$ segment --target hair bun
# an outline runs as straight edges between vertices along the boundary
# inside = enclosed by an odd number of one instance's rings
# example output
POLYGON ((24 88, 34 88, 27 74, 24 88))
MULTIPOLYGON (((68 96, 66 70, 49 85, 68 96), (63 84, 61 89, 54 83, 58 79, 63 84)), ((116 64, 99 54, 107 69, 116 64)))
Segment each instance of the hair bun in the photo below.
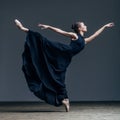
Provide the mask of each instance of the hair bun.
POLYGON ((77 22, 73 24, 72 23, 71 29, 73 29, 75 33, 78 33, 79 32, 78 29, 80 27, 80 23, 82 22, 77 22))

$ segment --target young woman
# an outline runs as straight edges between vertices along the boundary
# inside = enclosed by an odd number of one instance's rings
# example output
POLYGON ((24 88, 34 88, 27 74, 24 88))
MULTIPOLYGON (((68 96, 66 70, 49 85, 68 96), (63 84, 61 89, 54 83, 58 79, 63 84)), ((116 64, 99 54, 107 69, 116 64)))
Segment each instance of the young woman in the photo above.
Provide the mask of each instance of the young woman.
POLYGON ((54 42, 49 40, 45 37, 40 34, 40 33, 32 31, 22 25, 21 22, 16 19, 15 20, 16 26, 21 30, 27 33, 27 35, 24 47, 24 51, 22 55, 23 61, 23 65, 22 69, 24 73, 29 87, 32 92, 38 97, 43 100, 52 105, 59 106, 63 104, 64 105, 67 112, 69 111, 70 107, 65 82, 65 76, 66 70, 68 66, 71 62, 72 57, 81 51, 85 46, 85 45, 93 40, 99 35, 103 32, 104 29, 109 28, 114 26, 114 24, 113 23, 109 23, 103 26, 92 35, 88 38, 84 38, 84 33, 87 32, 87 26, 82 22, 76 22, 76 23, 72 25, 72 30, 73 28, 74 32, 67 32, 55 27, 49 26, 51 25, 38 24, 38 26, 42 29, 49 29, 62 35, 69 37, 71 40, 70 44, 68 45, 57 42, 54 42))

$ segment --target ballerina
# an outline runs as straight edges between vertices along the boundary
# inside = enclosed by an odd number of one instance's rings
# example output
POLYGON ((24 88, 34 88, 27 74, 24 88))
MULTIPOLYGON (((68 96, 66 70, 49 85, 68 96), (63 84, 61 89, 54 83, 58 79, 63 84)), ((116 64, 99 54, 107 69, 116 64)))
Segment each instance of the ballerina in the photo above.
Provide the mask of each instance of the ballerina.
POLYGON ((24 47, 24 51, 22 55, 23 63, 22 69, 24 73, 26 80, 30 90, 34 93, 34 95, 50 104, 55 106, 59 106, 63 104, 65 106, 66 112, 68 112, 70 108, 69 98, 68 98, 65 81, 65 74, 67 70, 67 68, 71 62, 73 56, 74 56, 84 49, 85 45, 93 40, 99 35, 102 33, 105 28, 110 28, 114 26, 114 23, 109 23, 103 26, 99 29, 92 35, 91 36, 86 38, 84 37, 84 33, 87 32, 87 26, 83 23, 85 22, 77 22, 72 25, 72 30, 73 28, 74 32, 67 32, 58 28, 48 25, 42 24, 38 24, 38 26, 42 29, 49 29, 60 34, 68 37, 71 38, 70 44, 68 45, 57 42, 54 42, 49 40, 45 37, 40 34, 40 33, 32 31, 29 29, 23 26, 21 22, 19 20, 15 19, 15 23, 18 28, 26 33, 27 33, 27 35, 24 47))

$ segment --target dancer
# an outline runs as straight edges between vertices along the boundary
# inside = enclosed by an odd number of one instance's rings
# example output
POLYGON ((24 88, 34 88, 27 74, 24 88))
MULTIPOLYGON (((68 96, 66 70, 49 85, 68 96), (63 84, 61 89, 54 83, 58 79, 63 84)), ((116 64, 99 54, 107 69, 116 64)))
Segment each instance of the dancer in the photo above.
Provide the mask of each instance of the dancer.
POLYGON ((71 40, 70 44, 68 45, 57 42, 54 42, 49 40, 45 37, 40 34, 40 33, 32 31, 29 29, 23 26, 21 22, 19 20, 15 19, 15 23, 18 28, 23 31, 27 33, 27 35, 24 47, 24 51, 22 55, 23 60, 23 64, 22 69, 25 75, 26 79, 26 80, 31 91, 39 98, 54 106, 59 106, 63 104, 65 106, 66 112, 68 112, 70 108, 69 99, 67 93, 65 82, 65 74, 68 66, 71 62, 72 57, 81 51, 86 46, 84 45, 88 43, 95 39, 101 33, 102 33, 105 28, 109 28, 114 26, 114 23, 109 23, 105 25, 95 32, 94 34, 87 38, 84 38, 84 33, 87 32, 87 26, 82 22, 76 22, 76 23, 72 25, 72 30, 73 28, 74 32, 67 32, 55 27, 49 25, 39 24, 37 25, 42 29, 49 29, 62 35, 69 37, 71 40))

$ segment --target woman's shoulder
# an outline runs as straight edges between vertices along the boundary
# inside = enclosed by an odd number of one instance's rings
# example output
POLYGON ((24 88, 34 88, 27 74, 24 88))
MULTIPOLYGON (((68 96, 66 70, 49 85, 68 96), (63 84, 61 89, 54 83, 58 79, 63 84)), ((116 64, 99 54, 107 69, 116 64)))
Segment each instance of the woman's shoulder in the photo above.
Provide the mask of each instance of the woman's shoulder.
POLYGON ((76 34, 76 38, 71 39, 72 41, 76 41, 80 39, 84 39, 84 37, 80 34, 78 34, 74 33, 76 34))
POLYGON ((74 41, 78 40, 79 36, 75 33, 72 32, 73 36, 71 39, 73 41, 74 41))

